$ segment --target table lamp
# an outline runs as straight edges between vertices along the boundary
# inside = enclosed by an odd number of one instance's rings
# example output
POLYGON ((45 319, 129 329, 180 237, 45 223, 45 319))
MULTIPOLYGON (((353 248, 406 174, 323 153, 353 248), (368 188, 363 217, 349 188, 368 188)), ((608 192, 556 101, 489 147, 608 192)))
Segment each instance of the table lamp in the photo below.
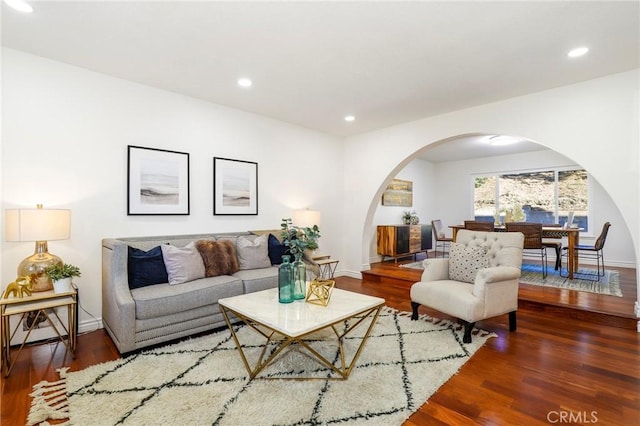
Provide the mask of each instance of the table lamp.
POLYGON ((294 211, 292 223, 295 226, 302 228, 308 227, 311 228, 315 225, 320 226, 321 215, 319 211, 304 209, 306 210, 298 210, 294 211))
POLYGON ((17 271, 18 276, 28 276, 32 279, 33 292, 51 290, 53 286, 52 281, 44 272, 46 268, 62 262, 60 258, 48 252, 48 241, 70 239, 70 210, 60 209, 43 209, 40 203, 36 209, 7 209, 5 217, 5 237, 7 241, 24 242, 35 241, 35 249, 34 254, 24 259, 19 265, 17 271))

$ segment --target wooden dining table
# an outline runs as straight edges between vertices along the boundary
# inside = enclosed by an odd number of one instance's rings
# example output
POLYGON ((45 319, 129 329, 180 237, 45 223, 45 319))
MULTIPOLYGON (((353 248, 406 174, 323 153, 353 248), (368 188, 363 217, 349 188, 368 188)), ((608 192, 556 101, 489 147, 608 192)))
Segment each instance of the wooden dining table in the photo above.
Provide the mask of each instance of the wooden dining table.
MULTIPOLYGON (((574 274, 578 269, 578 261, 577 250, 574 249, 579 243, 579 235, 583 228, 573 228, 551 227, 542 226, 542 238, 559 238, 566 237, 568 242, 568 263, 567 267, 569 280, 574 278, 574 274)), ((465 229, 465 225, 452 225, 448 227, 452 228, 452 238, 455 243, 458 230, 465 229)), ((506 226, 495 226, 495 232, 506 232, 506 226)))

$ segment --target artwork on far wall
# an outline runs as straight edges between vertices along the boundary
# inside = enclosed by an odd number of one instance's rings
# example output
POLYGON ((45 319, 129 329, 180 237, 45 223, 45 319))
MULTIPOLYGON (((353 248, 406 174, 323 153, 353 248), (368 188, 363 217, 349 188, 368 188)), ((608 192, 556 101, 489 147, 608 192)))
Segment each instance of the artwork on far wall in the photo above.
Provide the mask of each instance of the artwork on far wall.
POLYGON ((135 146, 128 146, 128 215, 190 215, 189 187, 189 154, 181 152, 135 146))
POLYGON ((397 179, 393 179, 387 187, 382 196, 382 205, 387 206, 396 206, 411 207, 413 203, 413 186, 412 181, 409 181, 397 179))
POLYGON ((258 215, 258 164, 254 162, 214 157, 213 170, 213 181, 214 215, 258 215))

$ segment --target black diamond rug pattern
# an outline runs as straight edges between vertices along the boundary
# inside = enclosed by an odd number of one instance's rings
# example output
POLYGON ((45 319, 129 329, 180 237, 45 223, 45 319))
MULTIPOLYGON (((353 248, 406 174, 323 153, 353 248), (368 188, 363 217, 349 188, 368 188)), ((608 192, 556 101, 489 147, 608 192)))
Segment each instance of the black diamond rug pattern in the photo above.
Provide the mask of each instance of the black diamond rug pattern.
MULTIPOLYGON (((29 424, 36 424, 48 418, 68 418, 71 424, 114 425, 164 424, 197 425, 328 425, 338 423, 348 425, 399 425, 415 411, 471 357, 494 334, 476 329, 471 344, 462 344, 462 326, 449 321, 423 316, 417 321, 410 321, 410 314, 385 307, 379 317, 350 377, 345 381, 326 380, 335 373, 311 358, 300 346, 280 357, 254 380, 250 380, 229 331, 225 329, 206 336, 135 354, 119 360, 93 366, 78 372, 72 372, 62 369, 60 382, 38 384, 34 388, 29 424), (320 380, 286 380, 273 378, 307 377, 316 375, 320 380)), ((248 327, 237 325, 237 332, 248 358, 259 356, 264 339, 248 327)), ((339 363, 337 345, 321 332, 310 339, 311 345, 328 359, 339 363)), ((344 342, 346 354, 354 354, 367 327, 360 324, 344 342)))

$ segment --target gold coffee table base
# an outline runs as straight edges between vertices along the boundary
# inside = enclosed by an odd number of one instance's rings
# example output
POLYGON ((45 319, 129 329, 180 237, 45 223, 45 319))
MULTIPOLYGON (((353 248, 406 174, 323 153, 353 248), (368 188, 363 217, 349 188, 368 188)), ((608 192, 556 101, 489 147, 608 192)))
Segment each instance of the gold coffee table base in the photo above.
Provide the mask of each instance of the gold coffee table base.
POLYGON ((338 377, 273 377, 268 379, 279 380, 283 379, 294 380, 346 380, 349 376, 358 359, 382 308, 383 304, 376 307, 355 313, 349 317, 318 328, 308 333, 298 336, 289 336, 255 320, 221 305, 220 308, 228 325, 243 362, 251 380, 272 363, 283 350, 293 344, 306 349, 318 362, 336 373, 338 377), (253 330, 265 338, 265 342, 259 357, 254 366, 250 365, 237 335, 229 318, 229 312, 237 317, 253 330), (336 366, 308 344, 304 339, 320 331, 330 327, 337 339, 340 358, 340 367, 336 366), (347 364, 345 360, 345 351, 342 340, 353 330, 368 319, 370 320, 367 330, 352 360, 347 364), (336 329, 336 325, 361 315, 360 319, 341 333, 336 329), (275 343, 278 336, 283 337, 273 352, 265 359, 266 352, 271 342, 275 343))

